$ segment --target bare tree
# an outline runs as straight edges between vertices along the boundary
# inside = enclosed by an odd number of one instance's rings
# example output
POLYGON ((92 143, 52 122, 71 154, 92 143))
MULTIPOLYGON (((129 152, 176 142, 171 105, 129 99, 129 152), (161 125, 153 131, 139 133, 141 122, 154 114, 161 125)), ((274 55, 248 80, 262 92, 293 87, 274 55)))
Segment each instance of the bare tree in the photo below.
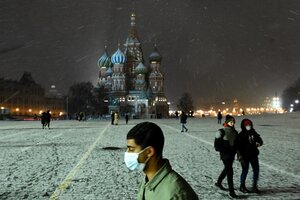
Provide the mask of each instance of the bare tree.
POLYGON ((300 102, 299 104, 300 98, 300 78, 298 78, 298 80, 292 85, 284 90, 282 96, 282 104, 285 109, 289 109, 290 105, 292 104, 294 105, 294 109, 295 111, 299 111, 300 109, 300 102))
POLYGON ((193 112, 194 109, 193 102, 191 95, 188 93, 183 93, 180 99, 179 98, 179 102, 177 106, 178 109, 187 113, 189 113, 193 112))

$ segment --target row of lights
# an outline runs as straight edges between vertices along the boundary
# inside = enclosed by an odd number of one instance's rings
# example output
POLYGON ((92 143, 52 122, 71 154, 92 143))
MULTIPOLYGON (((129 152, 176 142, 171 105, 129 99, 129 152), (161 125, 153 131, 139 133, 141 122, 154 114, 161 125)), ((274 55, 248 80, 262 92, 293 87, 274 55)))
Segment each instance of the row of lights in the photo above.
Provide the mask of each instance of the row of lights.
MULTIPOLYGON (((19 108, 15 108, 15 111, 18 112, 21 110, 19 108)), ((62 116, 64 113, 65 112, 59 112, 59 116, 62 116)), ((45 111, 41 110, 40 109, 39 114, 41 114, 45 111)), ((31 114, 32 110, 33 109, 28 109, 28 113, 29 111, 31 114)), ((5 108, 6 107, 1 107, 1 110, 4 110, 5 108)), ((52 114, 51 110, 50 113, 51 114, 52 114)))
MULTIPOLYGON (((274 112, 283 113, 283 109, 281 108, 276 108, 278 109, 272 108, 246 108, 245 111, 249 114, 259 114, 264 112, 268 113, 269 112, 274 112)), ((197 110, 195 114, 200 116, 204 114, 205 115, 213 116, 217 116, 217 111, 211 109, 211 110, 206 111, 202 110, 197 110)), ((219 111, 221 112, 225 115, 227 114, 234 115, 238 115, 238 116, 242 114, 244 110, 242 109, 238 110, 240 111, 238 112, 233 109, 233 110, 231 113, 229 108, 225 108, 227 109, 221 110, 219 108, 218 113, 219 111)))
POLYGON ((166 98, 162 97, 156 97, 155 100, 156 101, 166 102, 168 100, 166 98))

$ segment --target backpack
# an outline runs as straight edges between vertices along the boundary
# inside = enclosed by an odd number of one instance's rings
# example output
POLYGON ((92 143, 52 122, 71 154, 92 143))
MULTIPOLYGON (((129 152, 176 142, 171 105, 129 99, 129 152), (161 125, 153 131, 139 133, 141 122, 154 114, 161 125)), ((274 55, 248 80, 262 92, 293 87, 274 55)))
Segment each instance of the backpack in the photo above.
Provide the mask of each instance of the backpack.
POLYGON ((219 129, 219 130, 221 133, 221 137, 219 138, 215 138, 214 145, 214 147, 216 151, 222 151, 220 150, 224 149, 224 142, 223 138, 225 134, 225 133, 224 129, 219 129))

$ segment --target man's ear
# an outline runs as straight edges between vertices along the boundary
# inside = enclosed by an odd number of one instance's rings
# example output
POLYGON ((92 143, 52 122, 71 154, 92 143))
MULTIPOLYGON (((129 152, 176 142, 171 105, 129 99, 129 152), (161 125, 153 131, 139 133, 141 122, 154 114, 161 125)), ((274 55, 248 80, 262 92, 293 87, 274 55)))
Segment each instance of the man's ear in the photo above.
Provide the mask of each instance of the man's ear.
POLYGON ((155 149, 151 146, 149 146, 149 148, 147 150, 147 156, 150 157, 154 156, 156 153, 155 149))

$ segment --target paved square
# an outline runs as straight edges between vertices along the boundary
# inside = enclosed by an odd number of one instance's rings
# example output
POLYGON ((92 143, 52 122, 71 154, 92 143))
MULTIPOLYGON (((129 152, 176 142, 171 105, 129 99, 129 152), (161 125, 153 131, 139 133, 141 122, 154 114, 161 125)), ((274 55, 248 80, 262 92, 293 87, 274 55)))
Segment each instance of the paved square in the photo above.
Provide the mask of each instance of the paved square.
MULTIPOLYGON (((125 167, 123 160, 124 152, 126 150, 126 134, 134 125, 144 120, 132 120, 125 126, 125 120, 121 119, 119 126, 111 126, 109 120, 80 122, 76 121, 52 121, 50 130, 42 130, 39 121, 28 122, 22 121, 0 121, 0 199, 36 199, 41 200, 46 199, 75 200, 90 199, 105 200, 136 199, 137 187, 144 174, 130 171, 125 167)), ((238 191, 239 177, 241 170, 240 164, 236 161, 234 165, 234 182, 237 193, 245 199, 300 199, 300 193, 300 122, 300 112, 291 114, 277 115, 248 116, 254 123, 254 127, 264 140, 264 144, 260 149, 260 174, 259 187, 262 191, 261 195, 243 194, 238 191)), ((190 183, 201 199, 227 199, 227 193, 219 190, 213 185, 223 166, 217 153, 212 146, 216 131, 221 127, 215 118, 189 118, 187 125, 189 131, 181 134, 179 120, 171 119, 151 120, 161 127, 165 135, 165 142, 164 157, 169 159, 172 166, 179 173, 190 183)), ((250 167, 246 185, 251 186, 252 171, 250 167)), ((239 124, 244 117, 237 117, 236 129, 240 131, 239 124)))

